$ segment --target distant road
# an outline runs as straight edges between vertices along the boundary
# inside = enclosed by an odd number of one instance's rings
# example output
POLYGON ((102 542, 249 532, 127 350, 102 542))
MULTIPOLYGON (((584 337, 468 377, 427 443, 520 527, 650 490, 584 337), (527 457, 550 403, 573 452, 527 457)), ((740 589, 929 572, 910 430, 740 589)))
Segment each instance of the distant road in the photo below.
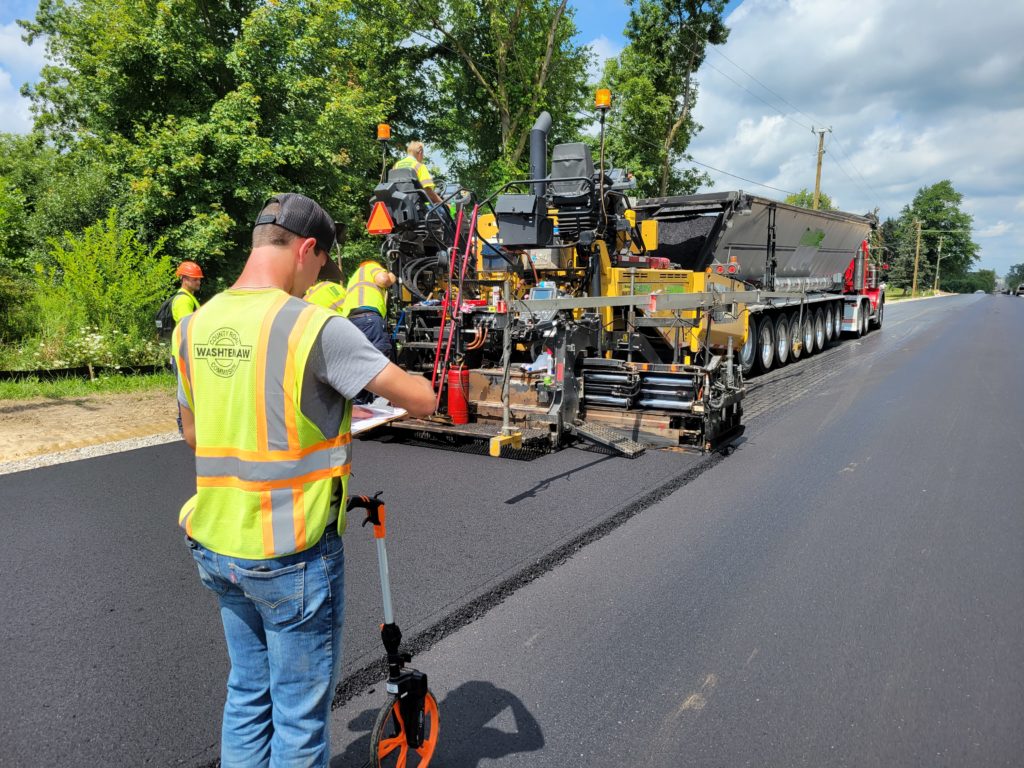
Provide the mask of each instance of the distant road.
MULTIPOLYGON (((1005 388, 1019 390, 1020 364, 983 337, 1001 328, 999 342, 1024 323, 1024 304, 1008 297, 968 297, 890 306, 883 330, 752 382, 748 439, 739 451, 672 497, 670 519, 646 545, 626 544, 634 559, 617 595, 597 589, 593 574, 578 574, 560 597, 551 592, 550 579, 565 578, 602 547, 666 507, 655 503, 710 463, 688 455, 653 451, 635 462, 576 448, 524 463, 382 441, 358 443, 351 491, 387 490, 397 611, 408 638, 429 629, 438 637, 470 621, 424 657, 456 647, 461 661, 439 656, 433 679, 460 698, 473 709, 477 696, 524 674, 515 643, 483 649, 474 633, 491 631, 502 612, 515 605, 553 627, 574 628, 583 655, 552 679, 578 675, 591 638, 629 629, 601 612, 626 596, 636 611, 660 604, 635 579, 652 567, 694 576, 698 565, 719 581, 693 535, 717 542, 716 556, 733 569, 751 555, 749 578, 764 578, 772 555, 788 554, 770 521, 781 514, 782 531, 799 530, 811 513, 799 506, 819 497, 818 479, 805 476, 807 463, 831 471, 835 457, 822 449, 844 450, 875 421, 896 424, 904 407, 928 408, 930 386, 958 387, 973 375, 983 397, 940 403, 936 419, 952 409, 980 410, 979 423, 998 417, 987 404, 994 392, 1004 397, 1001 427, 1022 413, 1005 388), (903 381, 923 366, 928 375, 911 403, 865 400, 883 369, 887 380, 903 381), (588 531, 649 506, 629 524, 558 565, 588 531), (507 655, 504 674, 461 677, 464 663, 507 655), (949 344, 965 344, 972 356, 967 366, 951 364, 949 344), (826 381, 828 390, 788 401, 790 391, 826 381), (761 505, 785 493, 796 497, 769 515, 761 505), (924 364, 941 350, 941 376, 924 364), (553 567, 549 574, 517 592, 519 585, 553 567), (658 561, 670 545, 678 561, 658 561), (508 593, 513 596, 491 613, 485 611, 508 593)), ((0 765, 76 764, 86 765, 203 765, 216 756, 226 662, 214 601, 200 586, 175 526, 176 512, 194 482, 189 451, 179 443, 0 477, 8 533, 1 540, 4 665, 0 665, 0 697, 17 703, 0 714, 0 765)), ((367 666, 378 653, 379 596, 371 537, 355 523, 347 536, 346 672, 367 666)), ((698 580, 658 585, 655 590, 671 590, 681 606, 703 594, 701 608, 673 626, 683 646, 670 649, 672 669, 690 668, 702 616, 728 626, 720 594, 698 580)), ((623 663, 613 645, 614 676, 601 662, 589 672, 603 689, 630 692, 614 675, 645 674, 623 663)), ((896 435, 925 441, 899 457, 900 462, 943 448, 929 428, 899 429, 896 435)), ((1015 459, 1001 442, 973 447, 994 473, 1015 459), (990 460, 997 447, 1004 459, 990 460)), ((361 738, 345 720, 359 700, 338 712, 339 754, 361 738)), ((886 498, 900 489, 892 482, 875 492, 874 466, 845 474, 871 478, 864 499, 886 498)), ((635 639, 608 636, 608 642, 643 645, 649 633, 641 621, 635 639)), ((533 675, 548 665, 547 652, 528 662, 533 675)), ((873 563, 871 552, 856 550, 857 562, 873 563)), ((546 722, 547 741, 564 724, 546 722)), ((1011 472, 1006 487, 1024 498, 1011 472)), ((552 691, 529 692, 546 702, 552 691)), ((604 715, 621 706, 608 700, 604 715)), ((1022 592, 1018 557, 1016 593, 1022 592)), ((644 662, 656 670, 656 656, 644 662)))

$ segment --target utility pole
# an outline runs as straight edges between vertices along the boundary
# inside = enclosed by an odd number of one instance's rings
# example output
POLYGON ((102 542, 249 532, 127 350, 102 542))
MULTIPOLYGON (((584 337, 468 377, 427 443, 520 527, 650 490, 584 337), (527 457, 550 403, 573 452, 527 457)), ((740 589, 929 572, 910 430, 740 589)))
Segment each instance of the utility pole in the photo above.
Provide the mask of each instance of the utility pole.
POLYGON ((936 265, 936 271, 933 290, 938 292, 939 288, 939 270, 941 261, 943 241, 944 234, 940 234, 939 236, 937 260, 936 265))
POLYGON ((916 297, 916 291, 920 251, 922 222, 919 220, 915 220, 916 232, 916 245, 914 267, 912 286, 912 298, 916 297))
POLYGON ((824 136, 826 132, 831 132, 831 128, 816 130, 812 127, 812 133, 817 133, 819 138, 817 156, 816 179, 812 206, 813 210, 819 210, 821 172, 824 149, 824 136))

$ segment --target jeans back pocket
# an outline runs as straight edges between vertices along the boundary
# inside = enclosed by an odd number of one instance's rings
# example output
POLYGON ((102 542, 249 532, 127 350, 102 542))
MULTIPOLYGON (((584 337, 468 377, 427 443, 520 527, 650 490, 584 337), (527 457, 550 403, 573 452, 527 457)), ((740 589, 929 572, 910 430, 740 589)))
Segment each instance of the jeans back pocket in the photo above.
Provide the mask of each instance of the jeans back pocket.
POLYGON ((242 568, 234 563, 230 564, 232 580, 253 603, 263 618, 265 622, 279 626, 296 622, 302 617, 304 604, 304 591, 305 561, 288 566, 269 570, 258 569, 254 570, 242 568))

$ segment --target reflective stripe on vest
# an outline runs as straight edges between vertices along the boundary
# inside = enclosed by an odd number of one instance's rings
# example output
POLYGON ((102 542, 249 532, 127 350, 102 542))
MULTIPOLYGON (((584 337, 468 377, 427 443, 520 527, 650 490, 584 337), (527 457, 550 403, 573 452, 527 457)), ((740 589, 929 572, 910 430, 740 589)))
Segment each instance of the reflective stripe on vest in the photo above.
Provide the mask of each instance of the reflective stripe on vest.
POLYGON ((361 307, 368 307, 377 311, 383 318, 386 314, 386 291, 376 284, 374 280, 376 275, 385 271, 380 265, 374 262, 363 262, 351 277, 348 284, 343 314, 347 315, 352 311, 361 307))
MULTIPOLYGON (((277 290, 250 293, 230 292, 209 302, 201 315, 190 316, 175 341, 184 388, 189 391, 196 423, 197 495, 182 508, 179 523, 189 535, 208 548, 226 555, 254 559, 278 557, 308 548, 321 536, 330 513, 335 484, 340 483, 344 500, 351 460, 350 405, 346 404, 339 433, 327 439, 300 411, 302 379, 309 353, 324 324, 333 316, 324 308, 295 299, 277 290)), ((339 512, 338 530, 344 530, 344 504, 339 512)))
POLYGON ((309 288, 303 298, 309 302, 336 312, 341 312, 346 296, 346 288, 332 281, 322 281, 309 288))

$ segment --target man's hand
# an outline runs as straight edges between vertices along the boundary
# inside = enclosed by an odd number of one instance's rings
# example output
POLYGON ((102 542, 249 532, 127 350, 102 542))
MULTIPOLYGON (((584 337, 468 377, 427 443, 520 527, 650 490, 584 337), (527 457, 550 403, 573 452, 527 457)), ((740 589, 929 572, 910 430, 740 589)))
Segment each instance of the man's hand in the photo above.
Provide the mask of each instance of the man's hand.
POLYGON ((403 408, 413 417, 420 418, 433 414, 435 408, 435 393, 429 381, 424 377, 407 373, 393 363, 389 364, 366 385, 367 390, 386 399, 396 406, 403 408))

